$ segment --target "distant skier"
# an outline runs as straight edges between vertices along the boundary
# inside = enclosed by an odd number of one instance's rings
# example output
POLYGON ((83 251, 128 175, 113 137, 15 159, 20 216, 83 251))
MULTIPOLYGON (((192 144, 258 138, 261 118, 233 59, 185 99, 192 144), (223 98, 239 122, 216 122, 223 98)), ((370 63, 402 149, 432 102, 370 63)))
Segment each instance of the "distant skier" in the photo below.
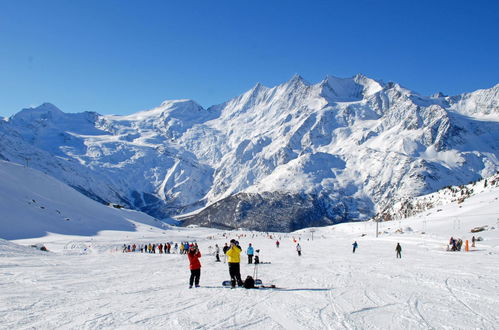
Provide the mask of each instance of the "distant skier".
POLYGON ((470 246, 475 247, 475 245, 476 239, 474 235, 472 238, 472 245, 470 246))
POLYGON ((240 254, 242 250, 237 241, 233 239, 230 242, 230 247, 227 251, 226 254, 228 258, 229 272, 231 279, 231 285, 234 289, 237 281, 238 286, 242 286, 243 284, 240 273, 240 254))
POLYGON ((276 243, 276 247, 279 248, 280 244, 279 240, 277 240, 276 243))
POLYGON ((221 261, 220 259, 219 252, 220 254, 220 249, 217 243, 215 246, 216 262, 220 262, 221 261))
POLYGON ((401 258, 401 253, 402 249, 399 243, 398 242, 395 251, 396 249, 396 256, 397 258, 401 258))
POLYGON ((296 247, 296 250, 298 254, 298 256, 301 256, 301 250, 302 252, 300 244, 298 243, 296 247))
POLYGON ((259 254, 260 250, 258 249, 256 250, 255 251, 254 262, 255 264, 259 264, 260 263, 260 259, 259 254))
POLYGON ((353 244, 352 243, 353 247, 353 253, 355 253, 357 246, 358 248, 358 244, 355 240, 353 244))
POLYGON ((249 243, 249 246, 247 250, 248 262, 248 264, 252 264, 253 257, 254 255, 254 248, 253 248, 251 243, 249 243))
POLYGON ((201 270, 201 264, 199 260, 201 256, 201 254, 197 247, 193 246, 191 247, 190 247, 187 255, 189 260, 191 273, 189 283, 189 288, 192 288, 194 282, 195 286, 195 287, 199 287, 200 276, 201 270))
POLYGON ((228 262, 227 261, 227 256, 226 254, 227 252, 230 248, 227 244, 226 242, 225 245, 222 250, 224 254, 224 263, 228 262))

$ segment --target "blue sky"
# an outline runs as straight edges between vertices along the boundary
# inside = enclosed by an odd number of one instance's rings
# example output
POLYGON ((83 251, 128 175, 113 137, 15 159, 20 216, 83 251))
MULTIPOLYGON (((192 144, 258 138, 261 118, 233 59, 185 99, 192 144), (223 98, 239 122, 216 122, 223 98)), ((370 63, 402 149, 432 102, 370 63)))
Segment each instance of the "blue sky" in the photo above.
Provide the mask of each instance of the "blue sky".
POLYGON ((258 82, 270 87, 285 82, 296 72, 314 84, 329 74, 346 78, 360 72, 372 78, 397 82, 424 95, 440 91, 452 95, 499 84, 499 1, 322 1, 236 0, 190 1, 80 0, 14 1, 0 0, 0 116, 10 116, 25 107, 51 102, 66 112, 94 111, 104 114, 127 114, 154 107, 166 99, 190 98, 206 107, 223 102, 246 91, 258 82))

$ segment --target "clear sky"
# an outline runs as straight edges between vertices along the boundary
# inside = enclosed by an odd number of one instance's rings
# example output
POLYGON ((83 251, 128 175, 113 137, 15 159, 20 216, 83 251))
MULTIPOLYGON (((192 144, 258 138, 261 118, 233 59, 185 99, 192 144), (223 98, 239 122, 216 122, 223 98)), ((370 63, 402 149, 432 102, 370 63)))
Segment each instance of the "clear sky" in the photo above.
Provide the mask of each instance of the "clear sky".
POLYGON ((450 95, 491 87, 499 82, 499 1, 465 0, 372 1, 210 0, 195 1, 139 0, 0 0, 0 116, 10 116, 25 107, 51 102, 66 112, 95 111, 102 114, 127 114, 154 107, 167 99, 190 98, 206 107, 223 102, 246 91, 258 82, 270 87, 289 80, 295 72, 314 84, 329 74, 345 78, 360 73, 385 81, 394 81, 425 95, 440 91, 450 95))

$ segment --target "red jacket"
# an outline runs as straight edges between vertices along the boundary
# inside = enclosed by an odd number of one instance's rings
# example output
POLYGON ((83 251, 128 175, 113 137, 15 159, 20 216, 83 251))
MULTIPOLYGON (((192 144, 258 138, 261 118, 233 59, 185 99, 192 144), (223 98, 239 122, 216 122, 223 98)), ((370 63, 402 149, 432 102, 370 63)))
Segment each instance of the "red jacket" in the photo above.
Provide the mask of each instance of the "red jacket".
POLYGON ((199 260, 200 256, 201 258, 201 254, 198 250, 198 252, 194 254, 188 253, 187 254, 190 264, 190 269, 193 270, 199 269, 201 268, 201 264, 199 260))

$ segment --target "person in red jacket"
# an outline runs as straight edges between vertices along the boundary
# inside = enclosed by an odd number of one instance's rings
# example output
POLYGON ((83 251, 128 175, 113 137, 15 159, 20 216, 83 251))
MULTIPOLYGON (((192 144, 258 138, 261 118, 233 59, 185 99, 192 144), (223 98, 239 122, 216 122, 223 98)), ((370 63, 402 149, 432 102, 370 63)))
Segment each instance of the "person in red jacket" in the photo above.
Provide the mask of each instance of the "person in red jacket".
POLYGON ((195 287, 199 287, 200 276, 201 270, 201 264, 199 260, 201 256, 200 252, 196 246, 193 245, 189 248, 188 257, 190 264, 190 268, 191 274, 189 284, 189 288, 192 288, 194 282, 195 286, 195 287))

